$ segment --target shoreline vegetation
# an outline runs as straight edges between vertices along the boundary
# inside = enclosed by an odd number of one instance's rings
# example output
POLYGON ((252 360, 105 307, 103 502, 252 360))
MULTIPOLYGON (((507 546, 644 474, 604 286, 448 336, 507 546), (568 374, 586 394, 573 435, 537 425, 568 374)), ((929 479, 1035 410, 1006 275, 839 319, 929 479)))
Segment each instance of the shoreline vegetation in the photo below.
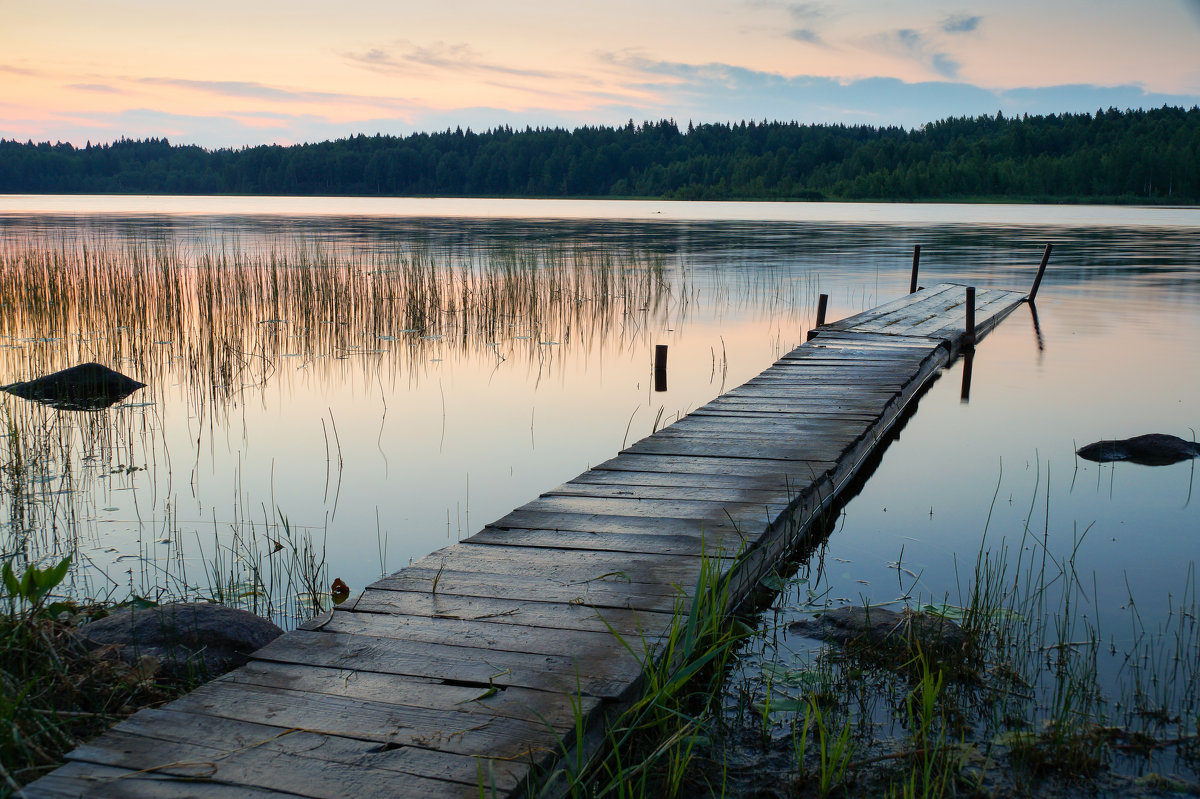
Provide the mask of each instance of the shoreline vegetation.
POLYGON ((1040 116, 947 118, 910 130, 904 128, 745 121, 733 124, 689 124, 682 130, 674 120, 566 129, 500 127, 480 133, 460 129, 403 136, 363 135, 317 143, 210 150, 154 138, 82 146, 0 140, 0 194, 116 194, 663 199, 672 200, 890 201, 1015 202, 1190 205, 1200 203, 1200 108, 1165 108, 1040 116))

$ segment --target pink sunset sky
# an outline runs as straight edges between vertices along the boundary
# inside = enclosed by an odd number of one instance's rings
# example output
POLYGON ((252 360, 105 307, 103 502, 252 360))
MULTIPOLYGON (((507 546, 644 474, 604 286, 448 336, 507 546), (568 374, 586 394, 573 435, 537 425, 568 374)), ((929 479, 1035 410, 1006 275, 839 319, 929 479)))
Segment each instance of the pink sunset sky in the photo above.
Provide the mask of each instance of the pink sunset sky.
POLYGON ((575 126, 673 118, 681 123, 760 119, 914 126, 947 116, 1068 112, 1200 104, 1200 0, 1009 0, 1005 2, 778 2, 763 0, 573 3, 527 0, 505 3, 360 0, 338 4, 308 0, 212 0, 208 2, 63 0, 53 3, 6 0, 0 28, 0 139, 74 142, 156 137, 213 147, 315 141, 352 135, 473 127, 575 126))

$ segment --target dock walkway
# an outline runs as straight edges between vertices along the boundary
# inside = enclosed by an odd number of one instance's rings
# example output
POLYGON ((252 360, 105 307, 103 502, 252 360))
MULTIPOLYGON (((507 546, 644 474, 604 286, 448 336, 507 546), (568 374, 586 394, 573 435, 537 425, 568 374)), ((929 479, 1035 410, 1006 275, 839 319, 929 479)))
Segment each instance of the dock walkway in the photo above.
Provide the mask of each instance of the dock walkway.
MULTIPOLYGON (((670 626, 674 611, 686 609, 706 551, 710 563, 734 569, 731 601, 737 603, 797 540, 848 483, 911 401, 964 344, 965 287, 944 283, 828 326, 762 373, 607 461, 497 520, 469 539, 441 550, 368 587, 360 596, 264 647, 244 666, 161 708, 142 711, 70 754, 68 764, 24 789, 29 797, 480 797, 521 795, 563 756, 560 740, 573 741, 577 716, 598 732, 604 716, 636 696, 643 670, 637 657, 619 644, 612 632, 652 645, 670 626)), ((1019 292, 986 289, 975 296, 977 341, 1026 298, 1019 292)))

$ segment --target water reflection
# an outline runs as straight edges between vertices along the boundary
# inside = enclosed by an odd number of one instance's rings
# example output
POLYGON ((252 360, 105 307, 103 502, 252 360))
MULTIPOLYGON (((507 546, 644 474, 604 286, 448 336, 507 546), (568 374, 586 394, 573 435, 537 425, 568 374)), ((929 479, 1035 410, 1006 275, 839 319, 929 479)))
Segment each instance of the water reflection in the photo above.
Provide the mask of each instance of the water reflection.
POLYGON ((219 547, 252 564, 248 546, 270 549, 291 534, 325 542, 330 565, 353 589, 483 525, 757 373, 801 341, 814 320, 818 295, 827 294, 833 320, 864 310, 907 291, 914 246, 921 246, 921 281, 1023 289, 1031 285, 1045 242, 1055 247, 1033 317, 1034 341, 1017 317, 1000 325, 973 356, 969 406, 960 405, 964 374, 941 380, 830 543, 856 565, 837 570, 841 597, 896 578, 886 567, 901 547, 928 594, 942 596, 954 581, 954 552, 973 550, 1003 460, 1002 507, 1028 502, 1030 466, 1053 452, 1052 514, 1059 525, 1097 518, 1120 542, 1131 525, 1156 529, 1155 547, 1105 552, 1093 564, 1118 575, 1126 562, 1173 564, 1195 515, 1174 516, 1187 485, 1155 506, 1125 486, 1144 479, 1107 466, 1088 498, 1056 478, 1079 442, 1144 433, 1147 426, 1182 435, 1194 420, 1198 383, 1185 342, 1200 340, 1200 242, 1177 211, 1142 210, 1080 225, 1081 209, 969 208, 838 208, 839 218, 795 219, 796 209, 723 210, 711 218, 601 218, 605 203, 592 204, 591 217, 557 219, 545 204, 523 217, 269 215, 260 201, 248 214, 220 214, 209 199, 200 214, 0 214, 0 368, 9 384, 94 359, 149 385, 101 418, 74 418, 14 398, 6 401, 29 465, 21 491, 9 483, 6 523, 28 558, 66 546, 57 536, 67 530, 107 576, 87 591, 142 590, 164 572, 197 587, 211 580, 219 547), (655 393, 653 352, 657 345, 670 346, 669 390, 655 393))

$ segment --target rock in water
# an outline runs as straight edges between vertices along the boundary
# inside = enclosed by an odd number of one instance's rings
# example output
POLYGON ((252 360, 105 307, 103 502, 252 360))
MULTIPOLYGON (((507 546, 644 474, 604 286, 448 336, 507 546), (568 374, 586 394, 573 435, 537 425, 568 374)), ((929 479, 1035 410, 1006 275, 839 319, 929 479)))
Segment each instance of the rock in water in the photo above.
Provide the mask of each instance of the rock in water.
POLYGON ((951 620, 937 615, 906 610, 898 612, 879 607, 848 606, 829 610, 814 618, 795 622, 788 626, 789 632, 818 640, 831 641, 844 645, 861 645, 883 651, 894 648, 909 648, 914 642, 927 651, 954 651, 962 648, 964 636, 958 624, 951 620))
POLYGON ((210 603, 177 603, 136 610, 123 608, 104 618, 86 624, 78 630, 84 639, 97 646, 114 646, 116 655, 131 665, 148 656, 157 658, 164 668, 179 676, 214 677, 245 663, 251 653, 278 637, 283 632, 277 625, 250 612, 210 603))
POLYGON ((1173 435, 1154 433, 1121 440, 1104 440, 1089 444, 1077 450, 1078 456, 1087 460, 1098 462, 1127 461, 1143 465, 1167 465, 1197 457, 1200 453, 1200 444, 1190 442, 1173 435))
POLYGON ((32 380, 4 386, 0 389, 20 397, 66 410, 99 410, 110 406, 122 400, 146 385, 98 363, 86 363, 32 380))

